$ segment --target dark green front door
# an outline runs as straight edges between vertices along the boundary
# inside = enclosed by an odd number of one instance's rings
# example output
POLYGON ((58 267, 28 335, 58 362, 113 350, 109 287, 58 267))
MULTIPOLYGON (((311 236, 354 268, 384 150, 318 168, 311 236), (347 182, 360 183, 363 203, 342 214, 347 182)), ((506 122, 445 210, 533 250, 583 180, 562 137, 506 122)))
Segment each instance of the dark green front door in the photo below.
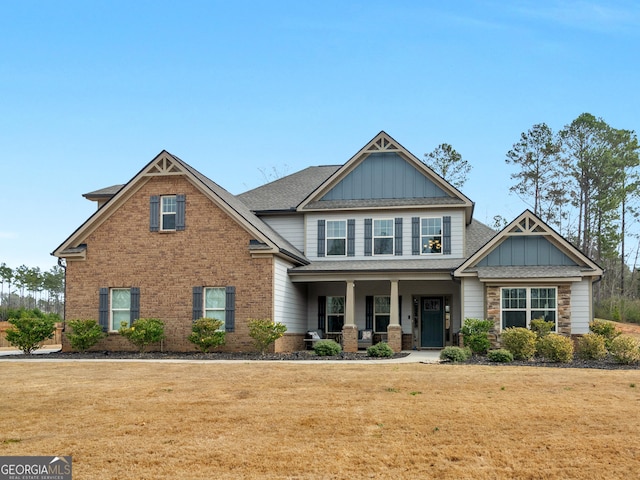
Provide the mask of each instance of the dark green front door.
POLYGON ((421 297, 421 348, 440 348, 444 347, 444 297, 421 297))

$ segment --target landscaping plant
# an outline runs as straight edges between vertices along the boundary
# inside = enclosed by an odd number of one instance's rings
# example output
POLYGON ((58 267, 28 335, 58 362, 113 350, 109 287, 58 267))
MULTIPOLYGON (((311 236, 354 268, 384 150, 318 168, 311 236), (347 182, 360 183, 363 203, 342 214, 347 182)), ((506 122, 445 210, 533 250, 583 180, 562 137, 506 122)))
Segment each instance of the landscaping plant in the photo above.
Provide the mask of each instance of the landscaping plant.
POLYGON ((573 359, 574 348, 573 341, 568 337, 554 333, 549 333, 537 341, 537 353, 549 362, 570 363, 573 359))
POLYGON ((447 346, 441 350, 440 355, 440 361, 447 361, 455 363, 460 362, 465 362, 471 357, 472 353, 470 348, 466 347, 462 348, 457 346, 447 346))
POLYGON ((555 323, 551 321, 547 321, 542 318, 538 318, 540 319, 535 319, 530 322, 530 326, 531 330, 535 332, 539 339, 551 333, 555 325, 555 323))
POLYGON ((332 356, 339 355, 342 350, 341 346, 333 340, 327 339, 316 341, 313 347, 315 354, 319 356, 332 356))
POLYGON ((12 345, 18 348, 25 354, 30 354, 41 347, 41 342, 53 337, 54 335, 57 316, 53 315, 28 316, 29 312, 25 312, 18 318, 11 318, 8 321, 13 327, 6 330, 6 340, 12 345))
POLYGON ((607 350, 604 337, 595 333, 588 333, 578 338, 576 349, 576 353, 579 358, 585 360, 603 360, 607 355, 607 350))
POLYGON ((460 332, 463 334, 463 341, 465 346, 470 348, 473 353, 479 354, 483 354, 487 352, 491 346, 488 335, 494 323, 490 320, 485 320, 469 318, 466 318, 460 332))
POLYGON ((487 353, 487 357, 491 362, 502 363, 508 363, 513 362, 514 358, 512 353, 506 349, 502 348, 503 349, 497 349, 491 350, 487 353))
POLYGON ((164 329, 164 324, 160 319, 152 318, 142 318, 134 321, 130 328, 124 322, 119 330, 119 333, 137 347, 140 353, 143 353, 146 347, 151 344, 159 342, 165 338, 164 329))
POLYGON ((217 319, 204 317, 193 322, 192 327, 192 332, 187 338, 192 343, 203 353, 207 353, 211 350, 217 347, 225 344, 225 336, 226 332, 222 329, 224 322, 217 319))
POLYGON ((278 322, 274 322, 270 319, 255 319, 249 321, 249 335, 254 340, 254 344, 259 351, 264 355, 269 347, 278 339, 284 335, 287 329, 285 325, 278 322))
POLYGON ((502 333, 500 338, 502 346, 513 354, 514 359, 521 360, 529 360, 533 358, 536 352, 536 343, 537 337, 535 333, 527 328, 519 327, 513 327, 509 328, 506 328, 502 333))
POLYGON ((611 341, 611 345, 609 349, 610 354, 617 363, 624 364, 632 364, 640 361, 640 340, 637 339, 629 335, 619 335, 611 341))
POLYGON ((81 352, 84 352, 93 346, 99 341, 106 336, 98 322, 92 319, 77 319, 68 321, 71 330, 66 333, 72 348, 81 352))
POLYGON ((380 342, 375 345, 368 347, 366 351, 368 356, 373 357, 393 357, 394 353, 390 346, 385 342, 380 342))
POLYGON ((596 319, 589 323, 589 330, 594 333, 603 336, 605 340, 605 346, 609 349, 613 340, 621 334, 621 332, 617 330, 615 324, 611 322, 603 320, 596 319))

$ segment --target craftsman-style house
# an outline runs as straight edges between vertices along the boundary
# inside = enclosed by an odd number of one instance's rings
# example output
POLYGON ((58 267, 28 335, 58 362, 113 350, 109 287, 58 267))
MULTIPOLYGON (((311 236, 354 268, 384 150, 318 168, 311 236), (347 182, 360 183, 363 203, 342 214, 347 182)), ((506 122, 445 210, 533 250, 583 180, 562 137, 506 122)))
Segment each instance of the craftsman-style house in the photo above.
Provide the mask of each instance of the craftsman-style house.
POLYGON ((52 253, 66 262, 66 318, 96 318, 110 334, 95 348, 121 350, 131 347, 117 332, 122 322, 151 317, 163 319, 167 336, 163 348, 170 351, 189 351, 195 349, 187 340, 193 320, 208 315, 225 321, 226 350, 240 351, 253 349, 248 332, 249 319, 270 318, 287 326, 287 334, 275 344, 278 351, 302 350, 309 330, 340 341, 347 352, 357 350, 359 331, 372 331, 373 343, 384 340, 395 350, 437 348, 456 343, 464 318, 489 318, 495 322, 494 335, 511 326, 527 326, 531 319, 543 317, 556 323, 556 331, 568 335, 587 333, 592 314, 592 284, 600 279, 603 270, 528 210, 498 233, 473 218, 474 203, 382 131, 343 165, 310 167, 236 197, 177 157, 164 150, 127 183, 84 195, 98 202, 98 210, 52 253))

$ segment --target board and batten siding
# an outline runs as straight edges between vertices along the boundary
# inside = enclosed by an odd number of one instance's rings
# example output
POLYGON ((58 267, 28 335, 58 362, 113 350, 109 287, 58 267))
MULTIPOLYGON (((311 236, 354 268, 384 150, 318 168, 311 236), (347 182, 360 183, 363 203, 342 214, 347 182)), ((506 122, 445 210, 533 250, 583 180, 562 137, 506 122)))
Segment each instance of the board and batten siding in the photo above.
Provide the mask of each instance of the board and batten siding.
POLYGON ((462 279, 462 302, 463 302, 461 315, 463 323, 465 318, 472 318, 483 319, 486 317, 485 312, 485 291, 484 284, 480 282, 478 278, 472 277, 466 277, 462 279))
POLYGON ((306 294, 304 285, 292 283, 287 273, 287 271, 292 265, 279 258, 275 257, 274 280, 274 321, 279 322, 287 326, 287 333, 304 333, 307 329, 306 294))
POLYGON ((275 215, 271 216, 261 216, 260 218, 268 225, 299 250, 304 253, 304 217, 301 215, 275 215))
MULTIPOLYGON (((451 216, 451 255, 447 255, 448 258, 463 258, 465 223, 464 211, 448 210, 427 211, 413 210, 411 211, 390 211, 383 213, 373 211, 365 213, 333 212, 320 213, 316 212, 306 215, 306 231, 307 239, 304 251, 307 257, 312 261, 333 260, 382 260, 388 259, 392 260, 416 258, 412 253, 412 217, 426 218, 451 216), (402 256, 390 255, 379 255, 365 256, 365 218, 378 219, 389 219, 402 218, 402 256), (318 220, 347 220, 355 218, 355 255, 347 257, 335 256, 318 257, 318 220)), ((442 258, 442 255, 432 255, 433 258, 442 258)), ((421 258, 428 258, 428 255, 422 255, 421 258)))
POLYGON ((592 320, 591 313, 591 305, 592 299, 590 295, 591 282, 588 278, 579 282, 572 283, 571 288, 571 334, 584 334, 589 333, 589 324, 592 320))

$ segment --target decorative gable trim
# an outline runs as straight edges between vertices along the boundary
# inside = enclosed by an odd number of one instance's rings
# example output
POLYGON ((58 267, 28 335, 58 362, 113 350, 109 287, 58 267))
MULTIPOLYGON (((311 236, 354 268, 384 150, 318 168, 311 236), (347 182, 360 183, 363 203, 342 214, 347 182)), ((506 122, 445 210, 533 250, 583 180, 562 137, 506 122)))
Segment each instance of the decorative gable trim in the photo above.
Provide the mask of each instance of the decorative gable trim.
POLYGON ((157 176, 180 175, 185 175, 185 169, 167 152, 163 152, 152 162, 147 167, 144 173, 144 176, 157 176))

